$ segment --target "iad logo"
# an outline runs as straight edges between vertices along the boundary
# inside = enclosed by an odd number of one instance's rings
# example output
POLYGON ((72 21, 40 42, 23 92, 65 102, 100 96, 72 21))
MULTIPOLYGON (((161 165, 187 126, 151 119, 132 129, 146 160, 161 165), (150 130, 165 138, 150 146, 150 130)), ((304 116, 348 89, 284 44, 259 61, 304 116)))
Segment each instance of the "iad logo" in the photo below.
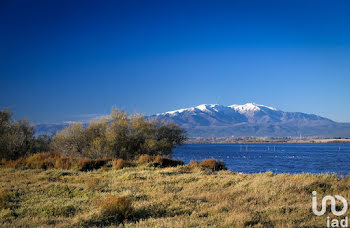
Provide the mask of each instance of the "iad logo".
MULTIPOLYGON (((317 192, 313 190, 312 195, 313 193, 312 202, 312 209, 314 214, 318 216, 321 216, 325 214, 327 207, 327 201, 329 200, 331 203, 331 211, 334 215, 339 216, 341 216, 345 214, 348 208, 348 205, 346 199, 341 196, 337 195, 335 195, 335 197, 327 195, 322 200, 322 207, 320 211, 318 211, 317 206, 317 196, 316 198, 317 192), (336 204, 335 198, 342 202, 343 206, 342 210, 338 211, 336 209, 336 204)), ((329 215, 327 218, 327 227, 348 227, 348 219, 347 215, 344 219, 339 220, 337 219, 332 219, 331 221, 329 215)))

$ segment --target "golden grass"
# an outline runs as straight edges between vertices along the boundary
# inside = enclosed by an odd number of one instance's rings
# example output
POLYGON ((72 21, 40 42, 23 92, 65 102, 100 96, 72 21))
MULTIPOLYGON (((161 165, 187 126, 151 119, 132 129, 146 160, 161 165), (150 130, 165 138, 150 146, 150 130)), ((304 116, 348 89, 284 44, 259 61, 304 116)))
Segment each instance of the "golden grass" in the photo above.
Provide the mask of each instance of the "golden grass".
POLYGON ((130 197, 120 196, 107 196, 106 198, 100 206, 102 214, 107 217, 112 217, 116 222, 117 223, 122 223, 124 222, 132 216, 134 212, 134 210, 132 206, 132 201, 130 197))
POLYGON ((1 190, 0 191, 0 209, 6 209, 9 205, 11 197, 11 196, 10 192, 4 189, 3 189, 1 190))
POLYGON ((227 169, 225 165, 222 161, 217 161, 216 159, 210 158, 212 159, 203 160, 200 164, 200 166, 204 168, 211 169, 212 171, 216 171, 225 170, 227 169))
POLYGON ((153 161, 154 160, 153 156, 149 155, 141 155, 138 160, 138 163, 143 164, 149 163, 153 161))
POLYGON ((116 170, 112 167, 86 172, 71 170, 49 169, 51 170, 4 168, 0 170, 0 202, 2 206, 0 210, 0 227, 94 227, 109 226, 142 227, 325 227, 327 215, 333 217, 329 210, 325 215, 320 217, 313 215, 311 208, 312 190, 317 190, 320 200, 323 195, 340 195, 350 200, 350 177, 342 178, 327 174, 320 175, 302 174, 295 175, 266 173, 256 174, 241 174, 224 171, 215 172, 208 170, 193 168, 189 166, 158 168, 146 166, 130 167, 116 170))
POLYGON ((117 169, 122 169, 127 167, 131 167, 135 165, 132 162, 126 161, 123 159, 116 159, 118 160, 113 160, 113 168, 119 170, 117 169))

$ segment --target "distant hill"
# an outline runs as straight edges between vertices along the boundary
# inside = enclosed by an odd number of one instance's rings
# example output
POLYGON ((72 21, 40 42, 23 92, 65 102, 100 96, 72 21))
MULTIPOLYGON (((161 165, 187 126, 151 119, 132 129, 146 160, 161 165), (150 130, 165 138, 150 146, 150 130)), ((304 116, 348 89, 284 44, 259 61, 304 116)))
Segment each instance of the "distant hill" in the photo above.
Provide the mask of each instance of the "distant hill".
POLYGON ((226 106, 215 104, 205 104, 194 107, 176 110, 150 116, 150 119, 164 120, 176 123, 187 130, 190 137, 218 137, 241 136, 268 136, 272 137, 303 136, 320 136, 327 137, 350 136, 350 123, 338 123, 329 119, 320 116, 298 112, 285 112, 268 106, 251 103, 241 105, 234 105, 226 106))
MULTIPOLYGON (((241 105, 234 105, 226 106, 215 104, 205 104, 194 107, 176 110, 145 117, 149 119, 163 120, 173 122, 187 130, 190 137, 217 137, 246 136, 291 137, 301 136, 304 137, 310 136, 331 137, 350 137, 350 123, 339 123, 329 119, 317 115, 298 112, 285 112, 268 106, 251 103, 241 105)), ((62 129, 70 124, 66 123, 64 124, 40 124, 35 126, 37 134, 50 134, 62 129)))

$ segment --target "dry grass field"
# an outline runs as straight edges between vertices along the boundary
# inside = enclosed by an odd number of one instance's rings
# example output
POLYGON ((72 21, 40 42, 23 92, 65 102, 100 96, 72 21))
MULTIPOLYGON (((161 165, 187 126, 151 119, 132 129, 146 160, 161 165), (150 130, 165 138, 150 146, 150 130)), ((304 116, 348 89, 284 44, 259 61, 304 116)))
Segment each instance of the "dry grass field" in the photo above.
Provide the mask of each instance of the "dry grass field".
POLYGON ((297 175, 265 173, 257 174, 239 174, 228 171, 214 171, 188 165, 165 168, 151 167, 145 163, 137 166, 118 169, 106 166, 100 169, 86 172, 74 170, 51 169, 47 170, 37 169, 0 168, 0 227, 95 227, 107 226, 134 227, 325 227, 327 215, 333 217, 329 211, 323 216, 317 217, 312 213, 311 204, 312 190, 318 191, 319 196, 340 194, 348 200, 350 196, 350 177, 342 178, 327 174, 319 175, 303 174, 297 175))

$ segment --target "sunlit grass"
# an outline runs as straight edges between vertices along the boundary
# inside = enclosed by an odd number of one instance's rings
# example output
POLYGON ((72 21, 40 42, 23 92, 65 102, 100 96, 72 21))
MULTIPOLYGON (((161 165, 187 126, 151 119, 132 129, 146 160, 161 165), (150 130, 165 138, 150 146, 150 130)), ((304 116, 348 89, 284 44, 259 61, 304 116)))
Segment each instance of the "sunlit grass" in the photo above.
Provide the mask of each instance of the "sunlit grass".
POLYGON ((327 174, 319 175, 301 174, 295 175, 266 173, 256 174, 239 174, 228 171, 214 172, 208 169, 204 170, 197 167, 182 166, 166 168, 152 167, 144 163, 138 166, 115 169, 113 166, 87 172, 55 169, 47 170, 30 169, 26 170, 9 168, 0 169, 0 227, 45 227, 114 226, 139 227, 268 227, 324 227, 327 215, 332 216, 328 210, 326 215, 319 217, 313 215, 311 208, 311 191, 316 190, 320 195, 340 195, 350 200, 350 177, 341 178, 327 174))

